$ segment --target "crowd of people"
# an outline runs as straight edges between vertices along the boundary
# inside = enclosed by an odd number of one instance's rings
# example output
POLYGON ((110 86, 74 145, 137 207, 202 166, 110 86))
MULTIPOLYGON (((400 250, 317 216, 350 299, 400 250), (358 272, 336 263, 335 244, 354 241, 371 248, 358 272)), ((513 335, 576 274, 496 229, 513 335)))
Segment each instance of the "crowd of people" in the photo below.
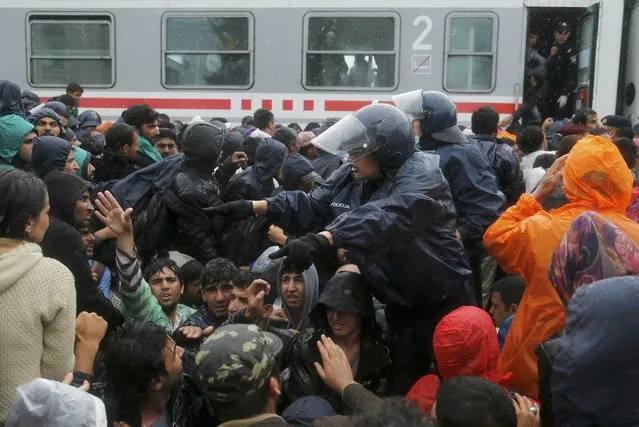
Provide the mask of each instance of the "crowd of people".
POLYGON ((236 126, 221 117, 180 122, 142 104, 129 106, 115 121, 103 120, 97 111, 81 109, 82 86, 70 83, 65 94, 45 101, 7 80, 0 80, 0 343, 0 425, 11 426, 439 426, 443 427, 622 426, 639 424, 639 408, 634 402, 639 323, 633 309, 639 304, 639 126, 618 115, 599 118, 595 110, 579 110, 573 117, 521 125, 515 120, 502 130, 499 115, 489 104, 474 111, 470 129, 458 125, 455 104, 443 93, 418 90, 394 96, 394 106, 376 102, 347 116, 318 123, 280 125, 270 110, 259 109, 236 126))

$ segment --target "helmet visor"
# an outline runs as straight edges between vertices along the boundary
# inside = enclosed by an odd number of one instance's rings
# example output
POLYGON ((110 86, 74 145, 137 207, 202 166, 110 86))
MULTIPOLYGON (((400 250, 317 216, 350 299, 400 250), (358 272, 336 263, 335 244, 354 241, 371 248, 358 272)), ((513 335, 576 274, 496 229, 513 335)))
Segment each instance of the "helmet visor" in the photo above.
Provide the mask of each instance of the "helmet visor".
POLYGON ((414 91, 408 92, 393 96, 393 101, 398 109, 410 117, 411 120, 422 118, 424 116, 423 109, 423 91, 419 89, 414 91))
POLYGON ((379 142, 370 136, 367 128, 358 118, 351 114, 341 120, 314 139, 312 144, 323 150, 335 155, 354 161, 363 157, 379 149, 379 142))

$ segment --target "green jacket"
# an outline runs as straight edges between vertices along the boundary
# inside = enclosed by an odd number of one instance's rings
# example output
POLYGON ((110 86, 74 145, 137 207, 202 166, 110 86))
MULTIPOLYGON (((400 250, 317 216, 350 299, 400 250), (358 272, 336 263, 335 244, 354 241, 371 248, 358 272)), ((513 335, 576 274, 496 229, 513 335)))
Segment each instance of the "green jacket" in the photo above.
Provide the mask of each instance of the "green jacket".
POLYGON ((133 293, 122 292, 123 314, 126 320, 133 320, 139 322, 152 322, 164 328, 170 335, 189 317, 197 311, 193 308, 180 304, 177 305, 177 317, 175 325, 171 324, 167 316, 151 291, 150 287, 146 281, 144 279, 141 284, 133 293))
POLYGON ((14 158, 18 153, 20 149, 20 145, 24 142, 25 136, 34 130, 34 126, 18 115, 13 114, 0 117, 0 168, 14 167, 12 165, 14 158))
POLYGON ((140 134, 138 136, 139 152, 140 152, 151 159, 155 162, 161 161, 162 157, 158 150, 145 138, 140 134))

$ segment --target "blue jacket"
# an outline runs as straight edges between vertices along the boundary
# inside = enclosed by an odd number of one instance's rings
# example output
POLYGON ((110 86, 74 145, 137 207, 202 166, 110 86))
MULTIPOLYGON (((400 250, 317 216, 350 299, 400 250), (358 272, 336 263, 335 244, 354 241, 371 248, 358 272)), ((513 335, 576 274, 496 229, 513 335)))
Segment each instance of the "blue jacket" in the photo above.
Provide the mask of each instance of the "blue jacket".
POLYGON ((438 156, 417 152, 412 154, 397 169, 386 169, 383 179, 374 182, 355 180, 351 174, 349 165, 345 165, 333 173, 326 183, 308 195, 300 191, 283 192, 268 200, 268 216, 280 226, 295 235, 301 235, 305 232, 327 230, 332 233, 336 247, 348 250, 349 260, 358 265, 376 297, 384 303, 408 307, 425 307, 463 298, 471 274, 463 246, 455 237, 456 216, 449 187, 440 170, 438 156))
POLYGON ((61 138, 53 136, 41 136, 34 139, 32 154, 32 166, 39 178, 44 178, 47 174, 53 170, 63 171, 65 167, 72 145, 67 141, 61 138))
POLYGON ((427 144, 422 144, 422 149, 432 151, 439 156, 441 169, 450 186, 452 197, 457 215, 457 228, 467 249, 471 253, 476 246, 481 246, 484 232, 497 218, 502 213, 505 202, 505 197, 499 189, 493 169, 478 147, 472 144, 448 143, 437 141, 427 144))
POLYGON ((635 275, 602 280, 580 288, 571 299, 568 309, 566 327, 561 340, 562 349, 554 361, 551 383, 556 426, 586 427, 597 426, 639 426, 639 406, 637 402, 637 385, 639 381, 639 333, 639 317, 636 312, 639 301, 639 278, 635 275))

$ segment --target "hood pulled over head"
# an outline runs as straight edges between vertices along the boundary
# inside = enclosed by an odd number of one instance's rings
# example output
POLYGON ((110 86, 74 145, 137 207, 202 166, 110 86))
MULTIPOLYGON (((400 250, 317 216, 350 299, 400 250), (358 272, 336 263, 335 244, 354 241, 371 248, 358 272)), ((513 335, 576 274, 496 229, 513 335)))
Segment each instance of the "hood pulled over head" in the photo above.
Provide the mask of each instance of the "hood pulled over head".
POLYGON ((0 79, 0 117, 13 114, 23 117, 26 115, 22 104, 21 91, 18 85, 9 80, 4 79, 0 79))
POLYGON ((282 166, 287 155, 287 150, 284 144, 272 138, 264 138, 259 144, 256 151, 254 169, 257 177, 260 182, 264 182, 274 178, 282 166))
POLYGON ((53 171, 44 178, 48 190, 50 207, 50 215, 60 219, 71 225, 77 226, 74 214, 75 203, 79 200, 86 191, 90 191, 90 186, 88 182, 76 175, 58 171, 53 171))
POLYGON ((65 167, 69 154, 72 148, 71 144, 67 141, 61 138, 52 136, 44 136, 35 138, 33 145, 32 156, 32 166, 40 178, 44 178, 48 173, 54 170, 63 171, 65 167))
POLYGON ((186 127, 180 137, 184 155, 184 166, 190 168, 197 170, 203 173, 212 173, 216 167, 221 153, 225 138, 225 132, 221 129, 209 123, 203 122, 194 122, 186 127))

